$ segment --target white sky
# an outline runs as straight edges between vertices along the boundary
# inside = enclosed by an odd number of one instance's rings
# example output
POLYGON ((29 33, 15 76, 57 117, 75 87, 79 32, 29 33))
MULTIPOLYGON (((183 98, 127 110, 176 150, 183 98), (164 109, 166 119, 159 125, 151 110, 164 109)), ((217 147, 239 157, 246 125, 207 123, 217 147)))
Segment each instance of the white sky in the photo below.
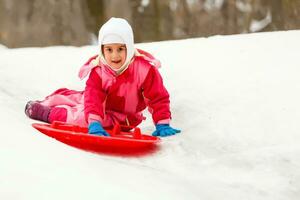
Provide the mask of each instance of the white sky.
MULTIPOLYGON (((68 146, 38 132, 31 127, 32 120, 25 118, 24 107, 28 100, 41 99, 58 88, 83 89, 84 85, 77 77, 78 69, 88 58, 97 52, 96 46, 76 47, 59 47, 8 49, 0 45, 0 119, 1 123, 0 140, 0 199, 26 200, 81 199, 119 199, 138 200, 147 199, 151 200, 182 199, 197 200, 201 199, 220 200, 261 199, 266 200, 299 199, 300 193, 300 78, 300 31, 277 32, 214 37, 142 44, 136 46, 152 53, 161 60, 163 67, 161 71, 166 85, 171 95, 173 119, 172 126, 183 130, 181 134, 163 139, 160 150, 154 154, 142 157, 116 157, 89 153, 68 146)), ((145 133, 151 133, 154 129, 148 114, 148 119, 140 126, 145 133)))

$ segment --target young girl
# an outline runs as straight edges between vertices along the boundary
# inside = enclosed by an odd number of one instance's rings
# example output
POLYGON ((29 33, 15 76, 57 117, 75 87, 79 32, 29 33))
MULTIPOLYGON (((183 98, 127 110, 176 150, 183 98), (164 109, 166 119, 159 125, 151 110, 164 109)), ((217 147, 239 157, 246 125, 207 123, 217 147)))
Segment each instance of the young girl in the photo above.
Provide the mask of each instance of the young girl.
POLYGON ((94 56, 87 61, 81 68, 79 74, 80 80, 90 75, 86 82, 86 86, 84 91, 76 91, 63 88, 46 97, 43 101, 29 101, 25 108, 26 115, 30 118, 47 122, 60 121, 83 126, 87 126, 90 134, 105 136, 110 136, 103 128, 111 128, 116 123, 134 127, 138 125, 145 119, 141 113, 147 106, 152 116, 156 129, 151 135, 158 136, 169 136, 181 132, 169 126, 171 118, 169 94, 163 84, 163 80, 157 69, 160 65, 159 61, 155 59, 152 55, 144 51, 134 48, 133 30, 126 20, 119 18, 110 18, 101 28, 99 32, 99 55, 94 56))

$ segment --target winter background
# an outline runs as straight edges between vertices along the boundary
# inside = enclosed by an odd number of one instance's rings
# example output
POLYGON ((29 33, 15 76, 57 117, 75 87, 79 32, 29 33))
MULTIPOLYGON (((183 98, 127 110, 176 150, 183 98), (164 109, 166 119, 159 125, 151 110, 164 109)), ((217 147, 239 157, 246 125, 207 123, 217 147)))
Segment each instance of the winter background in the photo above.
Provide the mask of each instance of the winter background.
MULTIPOLYGON (((243 199, 284 200, 295 200, 300 198, 300 78, 300 31, 285 31, 213 37, 139 44, 136 46, 152 53, 161 60, 163 66, 160 70, 171 96, 173 118, 172 125, 183 130, 178 135, 162 139, 161 149, 153 154, 139 157, 124 157, 90 153, 68 146, 42 134, 30 126, 34 121, 27 118, 24 113, 24 106, 28 100, 41 99, 58 88, 63 87, 80 90, 84 88, 84 81, 79 81, 77 74, 79 67, 91 56, 97 53, 97 46, 71 47, 61 46, 41 48, 29 48, 9 49, 4 46, 0 46, 0 120, 1 124, 0 155, 0 199, 6 200, 101 199, 157 200, 176 199, 239 200, 243 199)), ((143 132, 150 134, 154 129, 149 114, 147 120, 140 126, 143 132)))

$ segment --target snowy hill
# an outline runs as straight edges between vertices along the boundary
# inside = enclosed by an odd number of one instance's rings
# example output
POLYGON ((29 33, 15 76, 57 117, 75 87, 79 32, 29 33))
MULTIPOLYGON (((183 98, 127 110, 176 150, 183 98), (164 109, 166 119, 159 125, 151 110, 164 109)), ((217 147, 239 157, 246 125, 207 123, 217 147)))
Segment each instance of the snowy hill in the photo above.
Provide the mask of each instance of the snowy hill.
MULTIPOLYGON (((173 118, 172 126, 182 129, 182 133, 176 136, 163 139, 161 149, 153 155, 134 158, 100 155, 82 151, 68 146, 39 133, 30 126, 33 121, 25 117, 24 106, 28 100, 43 98, 57 88, 64 87, 75 89, 83 89, 84 85, 77 77, 78 70, 88 57, 97 53, 97 48, 93 46, 80 47, 57 47, 10 49, 0 46, 0 114, 1 128, 0 151, 0 199, 6 200, 101 199, 155 200, 178 199, 200 200, 198 199, 223 200, 259 199, 268 200, 295 200, 300 198, 300 63, 299 55, 300 49, 300 31, 279 32, 225 36, 143 44, 136 46, 151 52, 162 61, 163 66, 160 70, 171 95, 173 118)), ((154 128, 148 114, 148 119, 140 126, 144 132, 151 133, 154 128)))

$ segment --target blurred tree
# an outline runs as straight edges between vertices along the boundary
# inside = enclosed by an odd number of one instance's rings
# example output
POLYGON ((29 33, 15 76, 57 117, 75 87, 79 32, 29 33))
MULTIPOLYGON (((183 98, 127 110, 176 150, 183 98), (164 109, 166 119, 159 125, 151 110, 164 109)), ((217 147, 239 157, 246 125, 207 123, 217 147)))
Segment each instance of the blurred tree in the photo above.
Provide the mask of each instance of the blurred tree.
POLYGON ((275 0, 277 1, 272 0, 268 0, 269 5, 272 15, 272 22, 270 26, 271 26, 273 30, 283 30, 284 28, 285 14, 283 10, 283 0, 275 0))
POLYGON ((283 8, 285 16, 284 24, 284 28, 285 30, 298 29, 300 28, 300 1, 292 0, 284 0, 283 3, 283 8))
POLYGON ((193 37, 204 37, 219 34, 235 34, 252 32, 282 30, 296 29, 300 29, 300 1, 292 0, 84 0, 45 0, 41 1, 37 0, 0 0, 0 42, 9 47, 36 46, 59 45, 83 45, 91 43, 92 33, 94 40, 100 27, 105 21, 111 17, 122 17, 128 20, 133 27, 136 42, 145 42, 161 40, 179 39, 193 37))
POLYGON ((85 15, 85 20, 88 26, 88 29, 92 31, 92 33, 97 33, 101 24, 105 19, 105 15, 104 11, 108 9, 104 9, 105 3, 105 1, 93 0, 87 0, 89 1, 85 1, 87 5, 88 11, 87 9, 88 14, 85 15))
POLYGON ((159 29, 160 25, 160 11, 158 7, 158 2, 157 0, 147 1, 135 0, 131 0, 130 3, 130 7, 132 11, 132 26, 135 33, 135 39, 137 42, 142 41, 152 41, 152 38, 156 38, 156 40, 160 40, 160 33, 159 29))
POLYGON ((175 38, 183 38, 191 32, 191 28, 192 28, 191 24, 195 25, 197 24, 197 20, 196 22, 192 20, 192 14, 186 0, 177 0, 176 3, 176 8, 174 11, 173 17, 175 22, 174 24, 175 26, 174 34, 175 38))
MULTIPOLYGON (((121 17, 126 19, 131 22, 132 12, 130 5, 131 0, 104 0, 103 3, 103 4, 105 8, 103 11, 104 17, 104 21, 102 21, 102 23, 112 17, 121 17)), ((101 26, 101 24, 97 25, 100 26, 101 26)), ((99 0, 98 1, 99 3, 99 0)))
POLYGON ((271 31, 282 30, 299 29, 300 27, 300 1, 292 0, 277 0, 275 1, 269 0, 265 1, 263 1, 263 5, 267 6, 272 14, 272 21, 269 26, 264 29, 263 31, 271 31))
POLYGON ((222 7, 222 15, 224 19, 224 34, 233 34, 238 32, 237 16, 236 1, 237 0, 228 0, 226 1, 225 1, 222 7))
POLYGON ((45 0, 41 1, 37 0, 24 0, 20 1, 16 0, 0 0, 0 42, 9 47, 36 46, 61 45, 83 45, 90 42, 90 32, 87 28, 86 19, 88 14, 84 1, 78 0, 45 0))
MULTIPOLYGON (((159 12, 159 17, 157 22, 158 28, 159 26, 158 31, 160 35, 159 38, 159 40, 169 40, 173 38, 173 33, 175 25, 174 22, 175 21, 170 7, 170 1, 166 0, 160 0, 162 1, 157 1, 157 12, 159 12)), ((141 41, 143 41, 142 39, 141 41)))

